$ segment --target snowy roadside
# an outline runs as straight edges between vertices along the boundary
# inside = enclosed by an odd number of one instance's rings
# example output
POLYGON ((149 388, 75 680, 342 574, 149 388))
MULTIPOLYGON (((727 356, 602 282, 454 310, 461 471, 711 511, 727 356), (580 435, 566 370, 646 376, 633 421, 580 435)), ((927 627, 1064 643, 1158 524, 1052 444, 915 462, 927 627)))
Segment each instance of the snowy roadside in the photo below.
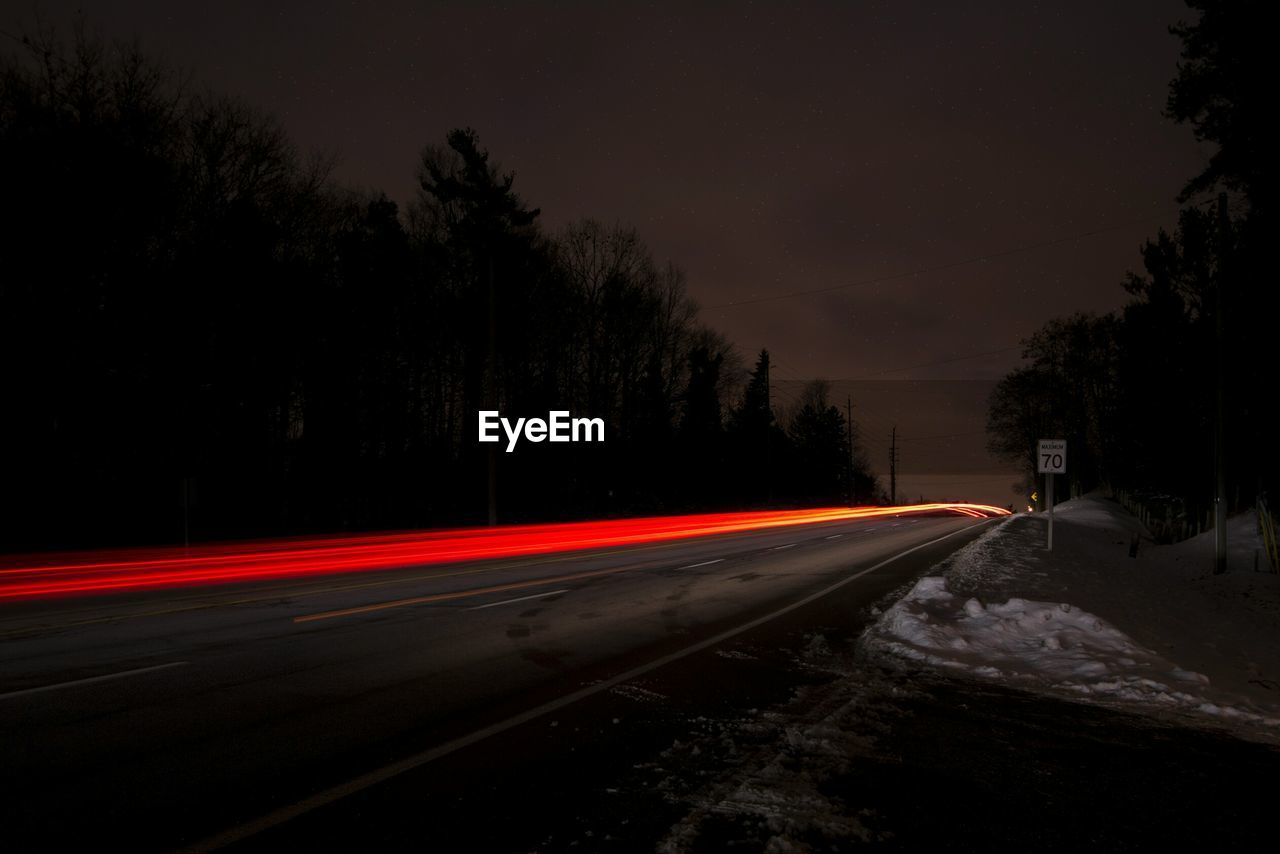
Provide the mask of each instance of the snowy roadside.
POLYGON ((1141 545, 1137 558, 1129 556, 1132 541, 1143 532, 1138 521, 1111 500, 1087 496, 1061 505, 1056 513, 1054 553, 1043 550, 1046 519, 1042 515, 1012 517, 945 561, 884 613, 862 638, 863 651, 882 662, 908 660, 954 673, 1001 681, 1014 687, 1100 702, 1229 727, 1245 737, 1280 740, 1280 575, 1253 571, 1256 535, 1249 515, 1231 520, 1228 534, 1233 547, 1229 574, 1211 576, 1209 535, 1172 546, 1141 545))
POLYGON ((1205 540, 1159 548, 1143 541, 1136 557, 1128 556, 1140 524, 1114 502, 1086 497, 1059 507, 1052 557, 1044 551, 1044 518, 1020 515, 995 526, 917 581, 906 596, 887 595, 866 626, 845 635, 839 625, 814 625, 785 649, 768 650, 743 644, 717 653, 726 662, 791 653, 790 670, 822 672, 831 678, 798 689, 790 702, 719 719, 699 717, 651 763, 636 766, 640 787, 686 809, 656 846, 669 854, 725 850, 730 846, 774 852, 833 850, 877 842, 902 848, 949 847, 971 850, 1049 848, 1053 850, 1222 847, 1252 850, 1271 835, 1269 789, 1256 781, 1275 778, 1280 757, 1280 575, 1253 572, 1251 519, 1231 520, 1232 572, 1213 578, 1205 540))

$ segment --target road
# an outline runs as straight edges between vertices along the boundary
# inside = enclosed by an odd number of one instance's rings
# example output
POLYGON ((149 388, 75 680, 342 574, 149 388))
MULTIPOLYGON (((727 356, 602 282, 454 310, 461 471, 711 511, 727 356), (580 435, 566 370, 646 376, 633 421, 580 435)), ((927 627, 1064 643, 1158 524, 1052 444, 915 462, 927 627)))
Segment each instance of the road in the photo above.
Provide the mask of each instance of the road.
MULTIPOLYGON (((697 687, 699 661, 730 641, 784 621, 803 622, 812 609, 866 605, 979 534, 990 521, 949 515, 835 522, 621 548, 196 589, 122 594, 92 599, 0 603, 0 812, 10 850, 43 849, 110 840, 138 850, 296 842, 327 815, 341 816, 353 798, 367 802, 399 778, 425 779, 479 763, 496 776, 533 773, 514 736, 559 714, 580 716, 604 695, 658 670, 697 687)), ((572 785, 556 778, 554 756, 542 756, 542 785, 572 785)), ((768 686, 738 686, 743 702, 768 686)))

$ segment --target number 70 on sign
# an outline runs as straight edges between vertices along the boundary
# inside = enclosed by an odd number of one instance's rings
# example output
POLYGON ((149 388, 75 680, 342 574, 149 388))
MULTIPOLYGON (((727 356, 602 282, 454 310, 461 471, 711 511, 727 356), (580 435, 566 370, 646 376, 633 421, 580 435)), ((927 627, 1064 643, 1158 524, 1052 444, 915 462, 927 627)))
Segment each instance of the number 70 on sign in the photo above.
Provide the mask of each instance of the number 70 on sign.
POLYGON ((1038 441, 1037 462, 1037 472, 1043 474, 1065 474, 1066 456, 1066 440, 1043 439, 1038 441))

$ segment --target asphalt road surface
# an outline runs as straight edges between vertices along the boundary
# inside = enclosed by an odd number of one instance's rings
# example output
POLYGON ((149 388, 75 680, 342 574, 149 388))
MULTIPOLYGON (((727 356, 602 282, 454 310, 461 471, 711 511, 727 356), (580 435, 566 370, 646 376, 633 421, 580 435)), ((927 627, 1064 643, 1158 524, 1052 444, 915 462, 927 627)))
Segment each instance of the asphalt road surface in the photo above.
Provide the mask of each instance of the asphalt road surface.
MULTIPOLYGON (((786 699, 794 678, 716 675, 716 651, 749 638, 766 644, 785 627, 843 620, 977 536, 991 521, 939 515, 828 523, 611 550, 329 576, 317 579, 0 605, 0 812, 7 850, 44 850, 86 844, 142 850, 276 847, 297 844, 359 848, 478 845, 521 848, 556 836, 575 813, 573 799, 599 764, 641 748, 646 731, 620 727, 619 695, 658 673, 695 705, 744 707, 786 699)), ((628 806, 615 801, 625 826, 628 806)))

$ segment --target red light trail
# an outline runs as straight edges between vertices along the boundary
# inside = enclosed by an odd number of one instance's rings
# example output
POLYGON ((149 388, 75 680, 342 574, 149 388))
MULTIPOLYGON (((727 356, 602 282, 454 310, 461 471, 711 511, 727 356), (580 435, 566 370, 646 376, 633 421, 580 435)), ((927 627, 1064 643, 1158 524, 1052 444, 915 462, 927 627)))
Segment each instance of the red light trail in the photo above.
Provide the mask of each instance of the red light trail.
POLYGON ((567 523, 456 529, 421 532, 279 540, 268 542, 205 545, 191 548, 153 548, 104 552, 0 557, 0 601, 76 596, 281 579, 588 550, 829 522, 945 512, 978 518, 1009 515, 1005 508, 972 504, 923 504, 894 507, 864 507, 685 515, 567 523))

